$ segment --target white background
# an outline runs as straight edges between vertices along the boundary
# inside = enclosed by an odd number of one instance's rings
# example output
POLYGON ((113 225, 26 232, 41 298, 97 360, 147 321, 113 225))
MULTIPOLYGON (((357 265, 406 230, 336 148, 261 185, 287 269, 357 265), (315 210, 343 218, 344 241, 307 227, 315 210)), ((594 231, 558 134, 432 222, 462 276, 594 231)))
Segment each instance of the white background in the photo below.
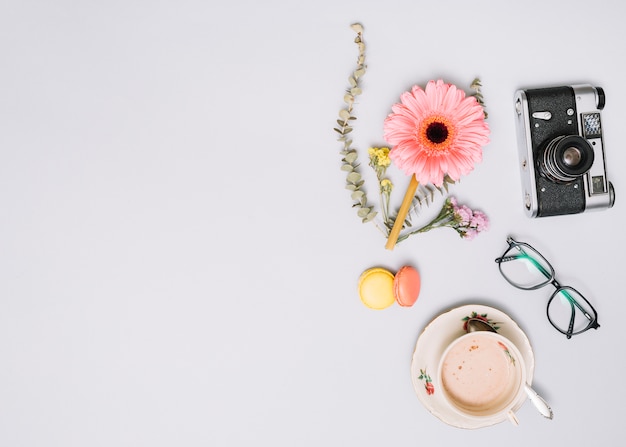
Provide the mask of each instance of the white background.
MULTIPOLYGON (((624 242, 626 64, 622 54, 626 33, 620 1, 583 1, 312 1, 41 1, 24 0, 0 3, 0 446, 284 446, 549 445, 611 445, 623 433, 624 303, 622 254, 624 242), (382 122, 403 91, 438 77, 464 88, 476 75, 482 79, 492 137, 480 165, 451 190, 459 201, 489 214, 491 229, 467 242, 447 228, 411 238, 392 251, 384 250, 385 240, 372 224, 361 224, 351 206, 333 127, 357 53, 350 24, 357 20, 364 24, 368 70, 356 109, 355 140, 366 173, 366 147, 382 144, 382 122), (511 315, 529 335, 536 357, 534 386, 552 405, 556 418, 547 422, 527 402, 519 413, 520 427, 506 423, 474 431, 452 428, 434 417, 418 401, 411 385, 410 361, 417 337, 428 322, 446 309, 473 302, 496 306, 511 315), (618 194, 615 208, 601 212, 533 220, 522 213, 512 98, 516 88, 583 83, 602 85, 608 101, 603 113, 609 175, 618 194), (544 313, 549 291, 521 292, 501 279, 493 259, 504 251, 508 234, 537 246, 554 265, 560 281, 581 290, 598 310, 601 328, 568 340, 551 328, 544 313), (411 308, 368 309, 360 303, 355 287, 361 271, 377 265, 396 270, 407 263, 419 269, 423 282, 419 301, 411 308)), ((405 176, 391 168, 399 202, 405 176)))

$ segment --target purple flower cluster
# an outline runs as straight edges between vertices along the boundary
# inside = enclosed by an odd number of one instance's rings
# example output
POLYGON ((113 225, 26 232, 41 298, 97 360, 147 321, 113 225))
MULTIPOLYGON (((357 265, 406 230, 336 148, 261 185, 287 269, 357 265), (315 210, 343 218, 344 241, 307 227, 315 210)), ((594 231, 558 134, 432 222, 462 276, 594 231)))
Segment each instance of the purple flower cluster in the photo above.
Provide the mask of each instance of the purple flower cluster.
POLYGON ((457 200, 453 197, 447 198, 438 215, 430 223, 410 234, 427 232, 435 228, 449 227, 457 231, 463 239, 471 240, 477 236, 480 232, 488 230, 489 226, 489 221, 486 215, 480 211, 474 211, 464 205, 458 205, 457 200))
POLYGON ((465 205, 459 206, 455 198, 451 197, 446 200, 446 204, 444 207, 451 205, 453 213, 453 221, 451 227, 455 229, 463 239, 471 240, 480 232, 488 230, 489 226, 489 220, 485 213, 478 211, 474 211, 465 205))

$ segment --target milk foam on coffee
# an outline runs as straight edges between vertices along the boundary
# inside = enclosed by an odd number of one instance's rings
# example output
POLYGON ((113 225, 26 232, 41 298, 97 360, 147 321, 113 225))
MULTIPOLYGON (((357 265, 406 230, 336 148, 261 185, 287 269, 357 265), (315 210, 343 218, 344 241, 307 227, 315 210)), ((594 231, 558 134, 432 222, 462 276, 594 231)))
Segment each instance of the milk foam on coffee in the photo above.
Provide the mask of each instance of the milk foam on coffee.
POLYGON ((517 390, 518 380, 515 365, 515 360, 504 343, 497 339, 479 334, 472 334, 472 336, 465 337, 450 349, 443 360, 441 374, 442 384, 446 392, 455 405, 468 412, 478 414, 496 411, 505 406, 517 390))

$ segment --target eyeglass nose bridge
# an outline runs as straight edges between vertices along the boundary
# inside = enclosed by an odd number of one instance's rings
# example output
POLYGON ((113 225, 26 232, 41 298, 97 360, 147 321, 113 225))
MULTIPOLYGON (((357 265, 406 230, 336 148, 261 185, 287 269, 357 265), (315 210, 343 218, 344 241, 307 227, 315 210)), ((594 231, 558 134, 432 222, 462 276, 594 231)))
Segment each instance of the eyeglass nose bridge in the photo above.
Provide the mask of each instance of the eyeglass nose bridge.
POLYGON ((562 286, 554 277, 544 285, 550 284, 554 286, 557 290, 557 291, 563 288, 562 287, 562 286))

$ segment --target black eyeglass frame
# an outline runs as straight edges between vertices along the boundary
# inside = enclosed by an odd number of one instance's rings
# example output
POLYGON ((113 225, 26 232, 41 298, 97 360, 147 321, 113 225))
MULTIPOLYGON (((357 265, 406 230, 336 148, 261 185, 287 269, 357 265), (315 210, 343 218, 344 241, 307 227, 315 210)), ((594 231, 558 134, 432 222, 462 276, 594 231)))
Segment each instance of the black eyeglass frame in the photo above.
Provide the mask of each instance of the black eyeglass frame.
POLYGON ((553 327, 569 339, 574 335, 578 335, 592 328, 597 330, 599 327, 597 312, 588 300, 578 291, 572 287, 568 286, 563 286, 555 279, 555 270, 547 259, 537 250, 528 243, 515 241, 512 237, 508 237, 507 242, 509 246, 502 256, 495 259, 501 274, 507 282, 517 288, 523 290, 536 290, 550 284, 554 286, 556 290, 549 298, 546 309, 547 318, 553 327), (529 287, 525 287, 511 281, 502 269, 502 263, 519 258, 515 256, 506 256, 514 247, 521 251, 546 278, 544 282, 529 287), (567 332, 563 330, 552 321, 549 310, 551 302, 561 291, 572 307, 572 312, 567 332), (588 324, 584 329, 574 332, 573 328, 575 321, 575 312, 574 307, 578 308, 588 320, 588 324), (522 247, 526 247, 536 254, 545 265, 549 267, 549 271, 543 268, 543 266, 524 251, 522 247), (572 291, 585 301, 593 315, 586 311, 577 300, 566 291, 572 291))

